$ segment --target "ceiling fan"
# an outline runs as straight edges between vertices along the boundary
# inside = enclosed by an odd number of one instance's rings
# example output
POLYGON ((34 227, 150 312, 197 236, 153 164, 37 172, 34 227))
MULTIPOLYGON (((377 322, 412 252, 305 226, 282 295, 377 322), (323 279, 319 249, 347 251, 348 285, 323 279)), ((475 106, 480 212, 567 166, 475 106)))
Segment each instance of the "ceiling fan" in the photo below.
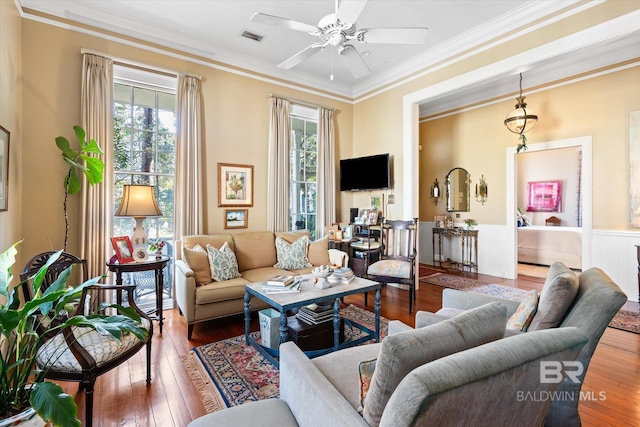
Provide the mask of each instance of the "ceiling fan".
POLYGON ((329 45, 337 47, 339 56, 356 79, 362 77, 371 71, 360 54, 351 42, 364 43, 410 44, 425 44, 428 28, 379 28, 357 29, 355 23, 369 0, 344 0, 340 2, 336 1, 336 12, 322 17, 316 26, 285 18, 261 13, 256 13, 249 19, 254 22, 273 25, 307 33, 319 37, 321 41, 311 45, 279 64, 277 68, 290 69, 298 65, 315 54, 323 50, 329 45))

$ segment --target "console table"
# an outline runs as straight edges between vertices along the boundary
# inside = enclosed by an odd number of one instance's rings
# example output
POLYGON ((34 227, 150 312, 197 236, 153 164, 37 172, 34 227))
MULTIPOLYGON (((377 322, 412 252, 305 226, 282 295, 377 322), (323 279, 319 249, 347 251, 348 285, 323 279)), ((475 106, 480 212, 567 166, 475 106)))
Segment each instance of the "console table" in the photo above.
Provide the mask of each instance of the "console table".
POLYGON ((450 257, 446 257, 451 266, 457 266, 458 269, 470 271, 474 270, 477 274, 478 268, 477 252, 478 238, 478 230, 474 230, 457 227, 451 228, 436 228, 432 229, 433 233, 432 237, 433 251, 433 265, 442 268, 443 259, 442 242, 443 237, 461 238, 461 258, 460 262, 452 261, 450 257), (438 259, 436 259, 436 246, 438 249, 438 259))

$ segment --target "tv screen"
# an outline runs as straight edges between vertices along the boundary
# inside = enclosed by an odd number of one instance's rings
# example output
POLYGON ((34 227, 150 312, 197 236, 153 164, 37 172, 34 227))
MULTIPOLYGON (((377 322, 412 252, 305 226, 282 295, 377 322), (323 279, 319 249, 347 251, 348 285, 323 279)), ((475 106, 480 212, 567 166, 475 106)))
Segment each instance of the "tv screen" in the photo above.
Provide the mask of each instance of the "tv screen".
POLYGON ((390 155, 388 153, 377 155, 340 160, 340 191, 351 191, 381 189, 385 189, 390 188, 391 184, 390 179, 390 155))

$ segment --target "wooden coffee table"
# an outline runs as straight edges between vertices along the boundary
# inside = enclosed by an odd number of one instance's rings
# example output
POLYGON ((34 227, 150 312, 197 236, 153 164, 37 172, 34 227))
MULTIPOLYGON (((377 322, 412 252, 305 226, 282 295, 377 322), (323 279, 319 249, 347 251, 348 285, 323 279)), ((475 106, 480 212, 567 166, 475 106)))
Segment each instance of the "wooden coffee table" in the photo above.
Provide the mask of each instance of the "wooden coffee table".
POLYGON ((251 297, 253 296, 265 302, 280 312, 280 343, 286 342, 288 337, 287 316, 287 311, 314 303, 333 302, 333 328, 334 340, 333 347, 322 350, 305 352, 308 356, 313 357, 343 348, 360 344, 372 339, 379 343, 380 331, 380 294, 381 284, 367 279, 356 277, 348 284, 334 284, 328 289, 319 289, 315 287, 312 275, 302 275, 301 292, 280 294, 276 293, 267 293, 262 290, 261 283, 257 283, 245 285, 244 309, 245 327, 245 336, 247 343, 253 345, 257 350, 278 367, 279 350, 261 346, 250 334, 251 297), (350 320, 351 325, 364 332, 363 336, 354 340, 350 340, 340 343, 340 299, 346 296, 368 292, 375 291, 374 315, 374 331, 368 328, 350 320))

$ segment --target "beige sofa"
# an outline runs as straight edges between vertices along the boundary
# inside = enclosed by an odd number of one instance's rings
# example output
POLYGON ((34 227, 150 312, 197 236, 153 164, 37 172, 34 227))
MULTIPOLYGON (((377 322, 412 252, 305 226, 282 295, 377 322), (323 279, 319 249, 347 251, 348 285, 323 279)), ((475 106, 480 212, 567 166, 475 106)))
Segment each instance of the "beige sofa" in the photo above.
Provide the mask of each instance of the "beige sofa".
MULTIPOLYGON (((302 269, 288 270, 274 267, 278 261, 275 238, 279 237, 291 244, 303 236, 309 236, 309 232, 249 232, 234 234, 199 235, 186 236, 176 244, 176 298, 178 306, 188 325, 188 339, 191 339, 195 324, 207 320, 243 313, 244 309, 244 285, 250 283, 263 282, 278 274, 308 274, 314 266, 330 264, 327 238, 319 239, 308 246, 307 257, 310 265, 302 269), (212 281, 209 266, 206 256, 189 250, 199 245, 206 249, 208 244, 220 250, 225 242, 234 253, 237 261, 240 277, 222 281, 212 281)), ((252 298, 250 307, 255 310, 267 307, 262 301, 252 298)))

